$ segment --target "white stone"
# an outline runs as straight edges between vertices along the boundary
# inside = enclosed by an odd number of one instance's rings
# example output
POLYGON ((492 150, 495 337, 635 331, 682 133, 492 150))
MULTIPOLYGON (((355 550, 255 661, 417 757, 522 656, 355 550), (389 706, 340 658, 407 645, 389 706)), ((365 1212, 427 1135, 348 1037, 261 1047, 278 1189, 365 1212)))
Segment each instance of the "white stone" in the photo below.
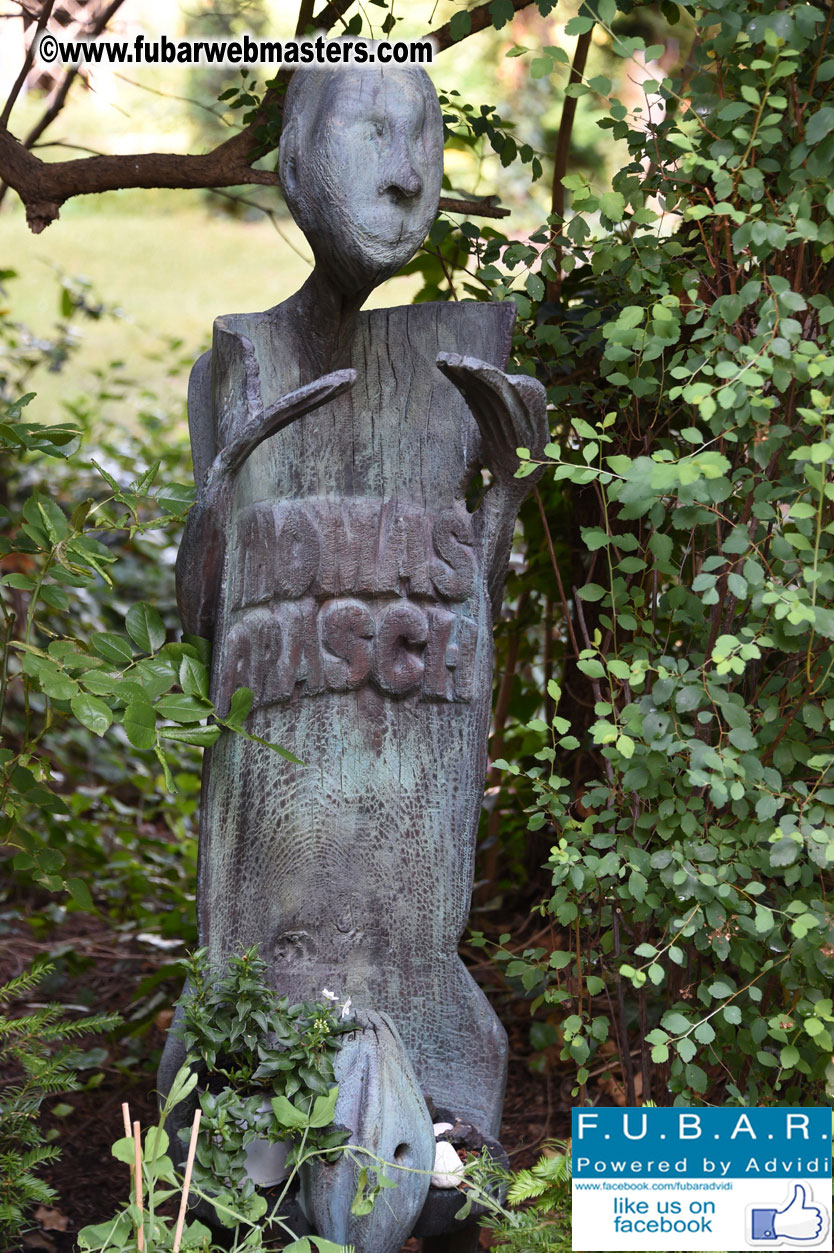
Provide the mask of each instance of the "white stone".
POLYGON ((463 1178, 464 1166, 455 1149, 448 1141, 438 1141, 436 1148, 434 1170, 431 1176, 431 1185, 437 1188, 446 1189, 459 1187, 463 1178))

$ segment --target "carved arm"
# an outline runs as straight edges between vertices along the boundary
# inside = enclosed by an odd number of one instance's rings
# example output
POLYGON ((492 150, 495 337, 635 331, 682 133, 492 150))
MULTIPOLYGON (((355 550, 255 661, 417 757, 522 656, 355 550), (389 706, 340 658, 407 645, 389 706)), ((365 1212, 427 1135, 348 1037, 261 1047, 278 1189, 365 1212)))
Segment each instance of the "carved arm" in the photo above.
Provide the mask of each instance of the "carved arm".
POLYGON ((356 380, 355 370, 343 369, 329 374, 284 396, 272 406, 257 411, 250 416, 243 428, 216 456, 198 489, 197 499, 189 512, 176 566, 177 599, 185 632, 213 638, 217 596, 222 575, 226 540, 233 499, 236 474, 251 454, 263 441, 347 390, 356 380))

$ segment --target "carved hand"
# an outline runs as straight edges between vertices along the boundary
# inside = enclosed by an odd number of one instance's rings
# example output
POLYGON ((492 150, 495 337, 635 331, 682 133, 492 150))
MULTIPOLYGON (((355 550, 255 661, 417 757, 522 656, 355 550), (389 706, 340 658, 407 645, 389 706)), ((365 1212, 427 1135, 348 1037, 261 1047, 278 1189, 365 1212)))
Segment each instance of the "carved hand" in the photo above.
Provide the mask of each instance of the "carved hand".
POLYGON ((324 376, 282 397, 273 405, 255 412, 247 421, 240 432, 216 456, 198 489, 197 498, 189 513, 177 560, 177 599, 184 628, 187 632, 211 638, 213 633, 216 599, 222 575, 226 536, 233 496, 235 475, 255 449, 264 441, 293 422, 344 392, 355 382, 355 370, 345 369, 324 376))
POLYGON ((516 448, 528 448, 534 460, 540 458, 549 436, 545 389, 537 380, 525 375, 509 375, 483 361, 450 353, 440 353, 436 364, 463 395, 478 425, 482 440, 482 461, 494 478, 494 488, 487 493, 482 509, 484 550, 487 584, 494 619, 499 612, 517 512, 527 492, 543 471, 543 466, 521 479, 514 478, 520 463, 516 448))
POLYGON ((463 395, 479 427, 483 444, 483 461, 498 483, 506 486, 515 485, 518 499, 523 498, 532 483, 542 473, 540 468, 523 481, 513 478, 520 463, 515 449, 522 447, 529 449, 534 459, 541 456, 550 434, 546 411, 546 392, 541 383, 526 375, 508 375, 497 368, 477 359, 450 353, 439 353, 436 364, 463 395))

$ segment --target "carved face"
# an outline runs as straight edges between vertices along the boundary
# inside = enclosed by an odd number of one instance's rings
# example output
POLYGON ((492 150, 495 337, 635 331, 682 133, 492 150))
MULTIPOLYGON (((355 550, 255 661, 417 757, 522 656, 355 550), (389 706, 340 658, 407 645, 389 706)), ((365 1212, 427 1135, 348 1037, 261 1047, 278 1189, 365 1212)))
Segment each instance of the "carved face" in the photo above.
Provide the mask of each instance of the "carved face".
POLYGON ((397 271, 420 246, 435 216, 442 174, 442 122, 435 92, 423 70, 376 67, 306 72, 305 79, 289 97, 282 140, 280 173, 288 205, 311 244, 318 264, 326 268, 332 281, 347 292, 374 286, 397 271))

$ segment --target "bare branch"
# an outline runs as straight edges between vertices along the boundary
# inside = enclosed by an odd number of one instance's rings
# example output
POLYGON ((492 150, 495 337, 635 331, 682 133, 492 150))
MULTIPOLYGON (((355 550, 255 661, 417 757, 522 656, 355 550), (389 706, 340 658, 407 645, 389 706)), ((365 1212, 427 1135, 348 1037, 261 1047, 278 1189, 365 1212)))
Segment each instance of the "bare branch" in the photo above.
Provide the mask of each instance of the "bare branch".
POLYGON ((38 38, 48 22, 55 0, 47 0, 42 9, 33 38, 27 51, 19 74, 13 85, 0 119, 0 126, 6 127, 15 103, 33 63, 37 48, 38 38))
POLYGON ((253 168, 249 163, 250 134, 242 132, 207 154, 192 155, 149 153, 132 156, 99 156, 52 163, 41 162, 5 129, 0 129, 0 167, 4 180, 16 190, 25 205, 28 225, 37 234, 58 217, 62 204, 73 196, 124 188, 204 188, 256 183, 278 187, 277 173, 253 168))
MULTIPOLYGON (((275 172, 255 168, 252 164, 258 130, 282 104, 283 88, 292 73, 286 69, 280 71, 248 126, 206 154, 147 153, 132 155, 95 156, 54 163, 41 162, 28 148, 54 118, 50 116, 21 143, 0 124, 0 173, 5 183, 14 188, 24 204, 30 229, 37 234, 58 217, 61 205, 74 196, 124 188, 179 188, 202 189, 254 184, 279 187, 279 179, 275 172)), ((510 211, 476 200, 441 198, 440 207, 450 212, 493 218, 507 217, 510 211)), ((350 6, 351 0, 331 0, 312 21, 317 28, 329 29, 350 6)), ((490 5, 486 3, 473 10, 470 34, 483 29, 490 23, 490 5)), ((452 45, 448 23, 431 33, 439 51, 452 45)), ((113 0, 105 12, 108 19, 124 0, 113 0)), ((512 0, 515 11, 526 8, 533 0, 512 0)), ((65 99, 71 77, 61 88, 65 99)), ((303 3, 299 20, 310 7, 303 3)), ((54 0, 47 0, 46 15, 54 0)))
MULTIPOLYGON (((78 74, 78 66, 74 66, 67 70, 62 83, 54 98, 37 123, 30 131, 23 142, 25 148, 32 149, 63 108, 74 80, 78 74)), ((122 5, 125 0, 111 0, 111 4, 99 14, 91 27, 90 33, 91 37, 96 37, 104 31, 111 19, 122 5)), ((9 184, 4 180, 0 185, 0 205, 4 200, 9 184)))
POLYGON ((336 23, 342 19, 344 14, 351 6, 354 0, 331 0, 313 19, 313 25, 315 29, 329 31, 336 23))
MULTIPOLYGON (((470 11, 471 24, 469 32, 463 39, 481 31, 491 24, 490 3, 485 3, 470 11)), ((428 37, 434 40, 437 51, 443 51, 454 43, 462 42, 462 40, 452 41, 450 30, 451 22, 447 23, 430 33, 428 37)), ((512 0, 513 8, 516 13, 529 6, 534 0, 512 0)))
MULTIPOLYGON (((62 109, 73 81, 78 73, 78 66, 74 66, 67 70, 64 80, 51 103, 37 123, 23 141, 25 147, 32 148, 62 109)), ((111 0, 110 5, 100 13, 91 27, 88 38, 96 38, 105 30, 112 18, 126 0, 111 0)))
MULTIPOLYGON (((577 98, 566 94, 563 104, 554 157, 551 210, 553 215, 563 219, 565 203, 565 191, 562 180, 566 172, 577 103, 577 98)), ((592 29, 579 36, 575 50, 569 78, 568 87, 582 81, 592 36, 592 29)), ((547 285, 547 299, 551 302, 558 301, 561 279, 554 281, 549 281, 547 285)), ((556 255, 554 264, 558 273, 561 267, 561 249, 554 246, 554 251, 556 255)), ((558 231, 555 226, 553 234, 558 231)))
POLYGON ((296 37, 306 34, 313 21, 313 16, 314 0, 301 0, 295 33, 296 37))
POLYGON ((482 200, 462 199, 447 197, 441 197, 439 201, 439 208, 452 213, 457 213, 480 217, 503 218, 510 216, 510 210, 490 203, 489 200, 482 200))

